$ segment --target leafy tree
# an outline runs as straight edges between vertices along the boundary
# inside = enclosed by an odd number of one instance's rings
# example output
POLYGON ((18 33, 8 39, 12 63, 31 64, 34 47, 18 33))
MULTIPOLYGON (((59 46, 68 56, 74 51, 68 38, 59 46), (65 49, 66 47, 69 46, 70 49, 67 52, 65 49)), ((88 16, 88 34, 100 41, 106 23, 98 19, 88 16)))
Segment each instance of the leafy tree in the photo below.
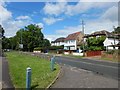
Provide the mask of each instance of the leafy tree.
POLYGON ((0 37, 3 37, 5 32, 5 31, 2 26, 1 24, 0 27, 0 37))
POLYGON ((45 47, 44 42, 47 42, 46 39, 44 41, 44 36, 42 32, 41 31, 42 28, 41 28, 38 26, 34 24, 31 24, 29 25, 24 28, 19 30, 16 34, 17 40, 19 43, 20 45, 22 42, 23 46, 23 50, 26 51, 32 51, 35 49, 33 48, 39 47, 43 47, 44 45, 45 47))
POLYGON ((10 49, 17 50, 19 49, 19 45, 22 44, 23 44, 23 49, 21 50, 26 51, 33 51, 34 49, 34 48, 38 47, 42 47, 46 48, 50 46, 50 44, 49 40, 45 39, 44 40, 44 36, 42 32, 41 31, 42 28, 41 28, 38 26, 34 24, 29 24, 31 25, 26 26, 23 28, 22 28, 15 33, 17 34, 13 37, 7 38, 4 37, 3 39, 3 43, 2 43, 3 45, 3 49, 8 49, 8 48, 10 49))
POLYGON ((49 46, 50 48, 50 44, 49 40, 45 39, 43 41, 43 46, 47 48, 47 50, 49 46))
POLYGON ((115 30, 111 33, 120 34, 120 27, 118 25, 117 29, 116 27, 115 30))
MULTIPOLYGON (((104 46, 103 41, 104 43, 105 37, 106 36, 100 36, 102 37, 98 37, 88 38, 86 41, 85 50, 104 50, 105 49, 104 46)), ((84 49, 82 47, 84 46, 81 46, 81 49, 84 49)))

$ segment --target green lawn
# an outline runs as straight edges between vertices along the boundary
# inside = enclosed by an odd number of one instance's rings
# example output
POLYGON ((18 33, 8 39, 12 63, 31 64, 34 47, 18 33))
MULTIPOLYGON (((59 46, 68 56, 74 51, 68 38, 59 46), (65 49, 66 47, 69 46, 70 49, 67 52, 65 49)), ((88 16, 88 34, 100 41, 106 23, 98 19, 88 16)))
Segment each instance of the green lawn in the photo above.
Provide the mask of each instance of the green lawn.
POLYGON ((50 69, 50 61, 41 59, 41 58, 34 56, 22 54, 18 52, 7 52, 6 55, 9 65, 10 73, 11 78, 13 83, 16 89, 17 88, 25 88, 26 82, 26 69, 27 67, 31 67, 32 69, 32 82, 31 87, 40 88, 46 88, 53 80, 56 76, 59 71, 59 66, 57 65, 55 65, 56 70, 52 72, 50 69))
POLYGON ((84 56, 79 56, 75 55, 77 56, 73 55, 67 55, 63 54, 61 55, 66 56, 76 58, 82 58, 84 56))
POLYGON ((114 62, 120 62, 120 60, 118 60, 111 58, 107 58, 101 57, 101 60, 114 62))

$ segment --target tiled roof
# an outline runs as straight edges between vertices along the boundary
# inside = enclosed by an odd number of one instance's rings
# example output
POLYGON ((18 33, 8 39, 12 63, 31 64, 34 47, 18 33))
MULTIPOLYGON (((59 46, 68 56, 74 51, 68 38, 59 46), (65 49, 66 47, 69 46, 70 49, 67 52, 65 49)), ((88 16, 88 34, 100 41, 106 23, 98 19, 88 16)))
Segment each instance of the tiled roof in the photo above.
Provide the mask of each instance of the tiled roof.
POLYGON ((91 34, 92 35, 103 35, 109 36, 113 35, 109 32, 105 30, 101 30, 103 31, 98 31, 91 34))
POLYGON ((70 34, 64 39, 67 40, 73 40, 77 39, 78 35, 82 32, 78 32, 70 34))
POLYGON ((108 37, 112 37, 113 35, 113 34, 105 30, 101 30, 103 31, 97 31, 91 34, 83 36, 85 37, 89 37, 94 36, 103 35, 108 37))
POLYGON ((63 37, 59 37, 61 38, 57 38, 54 42, 53 40, 52 43, 59 42, 64 42, 65 38, 63 37))

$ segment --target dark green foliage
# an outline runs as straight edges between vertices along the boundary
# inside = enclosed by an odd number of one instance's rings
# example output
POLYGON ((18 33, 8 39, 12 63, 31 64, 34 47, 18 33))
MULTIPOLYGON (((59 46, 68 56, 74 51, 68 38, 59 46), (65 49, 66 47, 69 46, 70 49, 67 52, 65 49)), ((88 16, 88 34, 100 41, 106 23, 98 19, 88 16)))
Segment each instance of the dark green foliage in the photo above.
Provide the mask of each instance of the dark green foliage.
POLYGON ((115 30, 111 33, 119 34, 120 32, 120 27, 119 27, 115 28, 115 30))
POLYGON ((17 32, 15 36, 10 38, 6 38, 7 40, 3 42, 3 44, 7 44, 8 45, 3 48, 6 49, 7 48, 15 50, 21 49, 19 48, 19 44, 23 44, 23 49, 21 50, 26 51, 32 51, 35 49, 33 48, 40 47, 45 47, 50 46, 50 44, 49 40, 45 39, 44 40, 44 36, 42 32, 41 33, 41 28, 38 26, 34 24, 31 24, 27 26, 26 27, 19 30, 17 32))
POLYGON ((5 31, 2 26, 1 24, 0 27, 0 37, 3 37, 5 32, 5 31))
MULTIPOLYGON (((100 36, 102 37, 97 37, 89 38, 86 40, 87 44, 85 46, 85 50, 104 50, 105 48, 103 43, 106 37, 104 36, 100 36)), ((82 48, 84 46, 81 46, 81 50, 82 48)))
POLYGON ((64 46, 50 46, 46 47, 38 47, 33 49, 37 51, 49 49, 50 50, 59 50, 64 48, 64 46))

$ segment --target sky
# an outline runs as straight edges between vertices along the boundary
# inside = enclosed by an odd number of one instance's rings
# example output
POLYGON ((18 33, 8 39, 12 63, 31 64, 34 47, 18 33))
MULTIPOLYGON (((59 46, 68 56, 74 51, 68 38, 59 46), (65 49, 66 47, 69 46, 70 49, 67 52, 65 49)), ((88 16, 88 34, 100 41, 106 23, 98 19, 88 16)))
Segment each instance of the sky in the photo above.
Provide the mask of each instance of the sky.
POLYGON ((82 31, 82 28, 81 21, 84 20, 85 34, 89 34, 93 32, 102 30, 106 30, 110 32, 113 31, 113 26, 117 27, 118 25, 118 2, 83 2, 83 0, 81 0, 77 2, 68 2, 64 0, 61 0, 64 2, 10 2, 6 2, 2 0, 0 0, 0 23, 3 27, 5 30, 5 35, 6 37, 10 37, 14 36, 19 29, 24 27, 30 24, 34 24, 38 25, 43 28, 42 31, 45 37, 51 41, 52 41, 59 37, 65 37, 69 34, 80 31, 82 31))

